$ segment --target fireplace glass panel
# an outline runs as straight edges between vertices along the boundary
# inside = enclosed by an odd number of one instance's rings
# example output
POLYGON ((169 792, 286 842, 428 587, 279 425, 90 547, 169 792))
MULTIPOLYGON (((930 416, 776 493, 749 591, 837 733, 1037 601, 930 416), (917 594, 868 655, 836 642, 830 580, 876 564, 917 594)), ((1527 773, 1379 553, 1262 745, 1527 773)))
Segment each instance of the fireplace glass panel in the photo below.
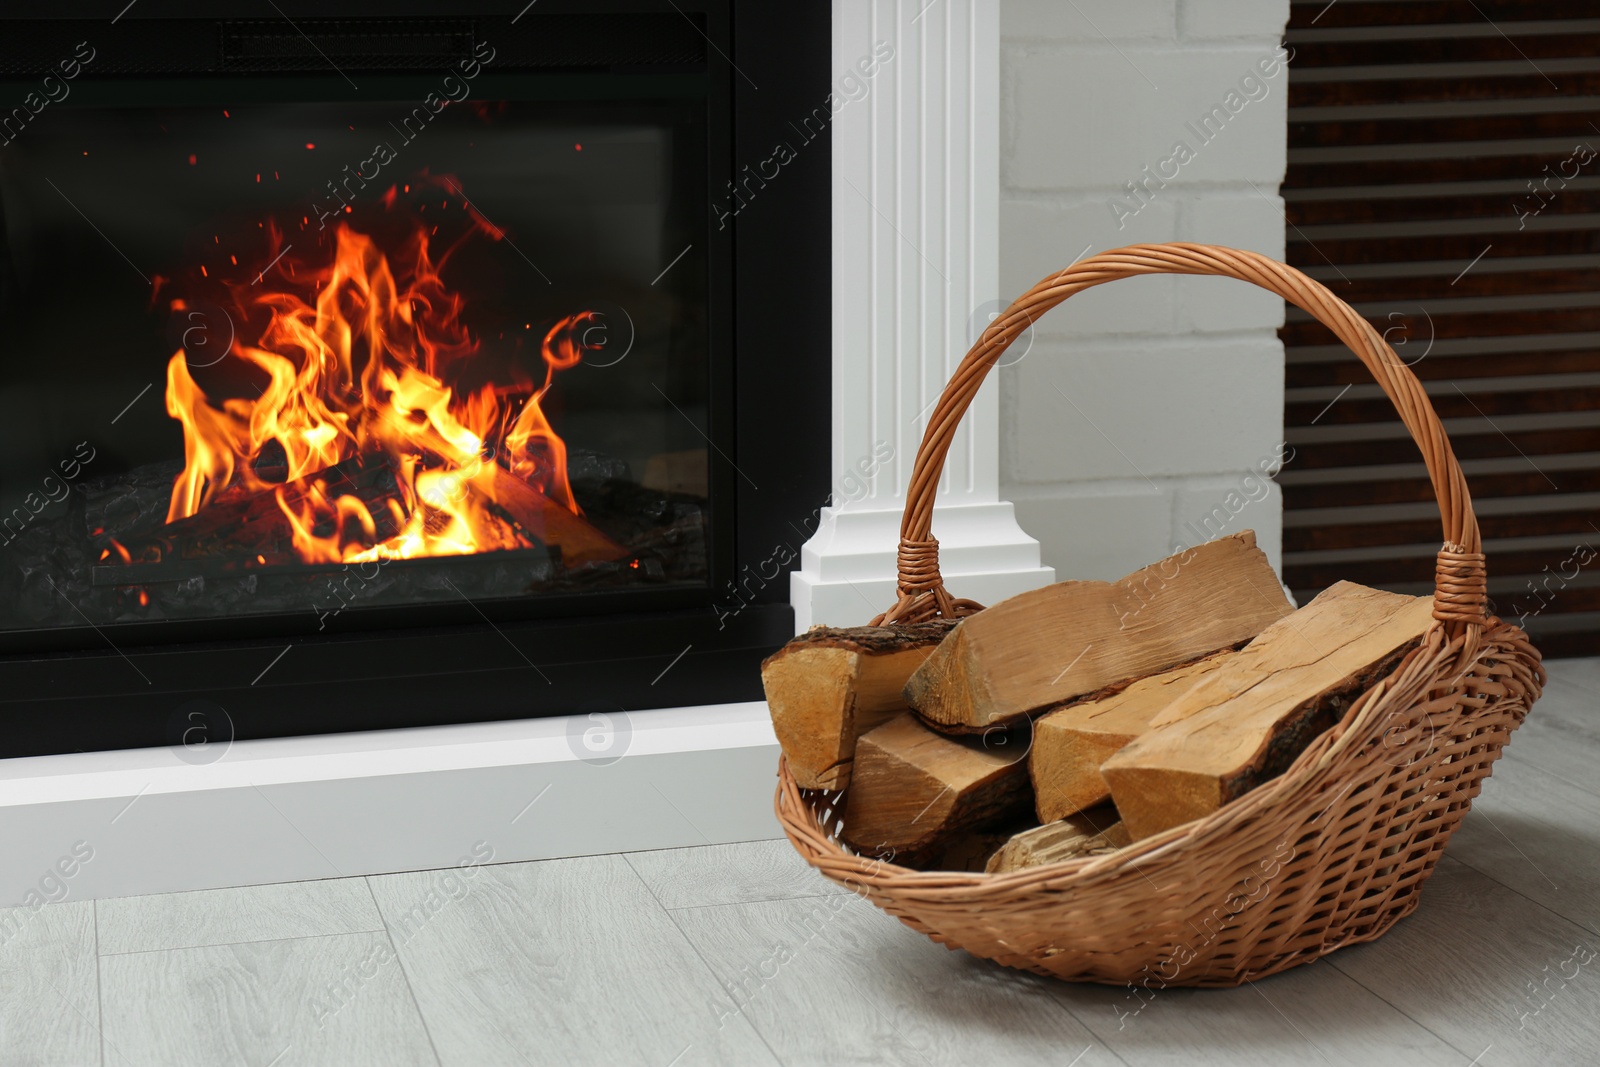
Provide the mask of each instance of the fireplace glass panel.
POLYGON ((271 614, 314 616, 317 629, 351 609, 706 586, 709 530, 707 268, 694 239, 706 226, 704 105, 471 99, 436 110, 399 97, 372 102, 194 106, 60 106, 0 152, 0 605, 0 631, 271 614))

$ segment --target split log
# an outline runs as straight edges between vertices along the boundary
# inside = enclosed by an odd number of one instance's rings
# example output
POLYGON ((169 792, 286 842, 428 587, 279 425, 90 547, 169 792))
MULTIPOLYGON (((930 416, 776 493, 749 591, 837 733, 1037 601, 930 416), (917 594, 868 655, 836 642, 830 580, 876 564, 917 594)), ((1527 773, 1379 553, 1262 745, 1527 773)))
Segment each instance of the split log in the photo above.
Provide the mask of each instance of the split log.
MULTIPOLYGON (((628 550, 587 521, 495 461, 486 461, 479 468, 465 467, 472 474, 465 482, 469 492, 479 494, 534 542, 559 551, 562 565, 570 569, 587 563, 616 561, 628 557, 628 550)), ((430 468, 451 466, 446 458, 456 451, 431 427, 416 427, 415 435, 421 443, 424 465, 430 468)))
POLYGON ((594 562, 608 562, 626 558, 628 551, 586 520, 564 507, 498 464, 490 462, 484 465, 489 485, 486 496, 532 539, 548 547, 559 549, 562 565, 571 568, 594 562))
POLYGON ((1187 690, 1153 721, 1151 730, 1103 763, 1102 774, 1133 838, 1139 839, 1206 815, 1284 771, 1314 738, 1337 721, 1355 698, 1389 673, 1420 640, 1431 621, 1432 598, 1398 595, 1342 581, 1325 591, 1304 608, 1274 624, 1233 657, 1187 690))
POLYGON ((1004 750, 1018 751, 1008 744, 990 749, 977 739, 946 737, 927 729, 911 713, 903 713, 858 738, 850 788, 845 795, 843 840, 862 855, 890 858, 897 864, 919 867, 938 855, 959 835, 1025 816, 1033 804, 1025 761, 1004 750))
POLYGON ((709 498, 708 453, 705 448, 653 454, 647 461, 639 483, 642 487, 669 494, 680 493, 704 499, 709 498))
POLYGON ((949 733, 980 732, 996 724, 1012 725, 1029 715, 1248 641, 1271 623, 1293 611, 1265 555, 1256 546, 1253 531, 1242 531, 1159 561, 1116 582, 1068 581, 1019 594, 966 619, 907 681, 906 700, 930 727, 949 733))
POLYGON ((985 869, 989 873, 1000 873, 1055 863, 1086 856, 1109 854, 1131 843, 1131 839, 1112 804, 1099 807, 1033 828, 1014 836, 991 857, 985 869))
POLYGON ((907 709, 902 693, 906 680, 956 623, 950 619, 905 626, 834 628, 817 626, 792 640, 762 663, 761 674, 774 729, 797 783, 804 788, 838 790, 848 786, 857 737, 907 709))
POLYGON ((1084 700, 1047 713, 1035 721, 1029 764, 1035 795, 1036 810, 1040 823, 1051 823, 1102 803, 1112 795, 1099 767, 1111 756, 1150 729, 1154 719, 1201 678, 1215 670, 1237 653, 1227 650, 1133 682, 1125 688, 1104 698, 1084 700))

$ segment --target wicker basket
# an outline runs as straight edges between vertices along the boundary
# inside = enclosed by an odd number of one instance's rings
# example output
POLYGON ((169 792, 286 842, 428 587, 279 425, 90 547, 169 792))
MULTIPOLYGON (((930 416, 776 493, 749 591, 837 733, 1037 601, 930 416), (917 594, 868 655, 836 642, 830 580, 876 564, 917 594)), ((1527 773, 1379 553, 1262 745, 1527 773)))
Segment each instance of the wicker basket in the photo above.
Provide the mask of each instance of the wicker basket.
POLYGON ((1360 357, 1390 398, 1423 454, 1442 513, 1444 545, 1437 558, 1434 622, 1422 643, 1386 678, 1366 692, 1280 776, 1211 815, 1142 840, 1113 854, 1000 874, 916 871, 848 851, 836 838, 844 813, 841 794, 801 790, 780 761, 776 813, 795 848, 812 866, 938 942, 1010 966, 1064 979, 1118 984, 1227 986, 1310 962, 1340 946, 1375 939, 1418 905, 1420 890, 1500 752, 1543 688, 1544 670, 1524 631, 1486 614, 1486 579, 1479 532, 1462 472, 1422 387, 1373 327, 1320 284, 1288 266, 1253 253, 1202 244, 1135 245, 1085 259, 1038 283, 995 320, 959 365, 930 419, 915 462, 900 535, 898 601, 879 624, 968 615, 982 606, 953 598, 943 587, 930 525, 936 487, 956 426, 997 358, 1040 314, 1086 288, 1129 276, 1165 273, 1228 276, 1272 290, 1320 320, 1360 357))

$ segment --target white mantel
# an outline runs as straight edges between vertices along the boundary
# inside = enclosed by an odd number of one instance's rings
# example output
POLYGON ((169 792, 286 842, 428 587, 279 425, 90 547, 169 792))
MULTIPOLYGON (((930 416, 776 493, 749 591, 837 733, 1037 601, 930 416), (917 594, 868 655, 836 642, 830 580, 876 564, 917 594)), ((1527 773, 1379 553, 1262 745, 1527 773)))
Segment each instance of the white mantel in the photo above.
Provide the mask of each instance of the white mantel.
MULTIPOLYGON (((826 508, 790 582, 797 626, 859 624, 892 604, 898 529, 913 462, 930 411, 951 372, 970 346, 972 327, 999 310, 1000 1, 996 0, 833 0, 833 64, 842 75, 887 43, 895 52, 867 81, 869 93, 844 105, 833 119, 833 506, 826 508), (849 474, 871 470, 864 492, 850 493, 849 474)), ((1039 543, 1018 528, 1011 505, 999 498, 999 420, 997 383, 982 388, 950 450, 932 521, 947 582, 957 595, 988 603, 1052 581, 1054 571, 1040 565, 1039 543)))

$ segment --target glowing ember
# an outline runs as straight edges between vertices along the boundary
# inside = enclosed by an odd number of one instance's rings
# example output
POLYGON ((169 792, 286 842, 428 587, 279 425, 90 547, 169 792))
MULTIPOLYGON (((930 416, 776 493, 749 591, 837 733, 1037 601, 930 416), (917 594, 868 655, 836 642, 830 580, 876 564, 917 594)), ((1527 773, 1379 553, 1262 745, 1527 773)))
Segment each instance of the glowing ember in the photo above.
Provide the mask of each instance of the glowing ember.
POLYGON ((167 364, 166 411, 184 427, 186 466, 174 483, 167 522, 198 515, 212 504, 270 493, 289 526, 295 557, 312 564, 471 553, 560 542, 551 534, 585 525, 568 483, 565 446, 540 407, 557 372, 575 366, 587 350, 580 337, 595 313, 585 311, 559 320, 542 338, 542 384, 489 382, 462 393, 448 385, 480 349, 460 319, 463 299, 447 287, 430 255, 427 235, 418 230, 392 263, 370 237, 339 225, 332 262, 321 267, 287 259, 274 244, 275 266, 234 292, 241 320, 268 320, 254 345, 238 338, 215 371, 243 371, 260 386, 259 396, 209 396, 196 382, 182 349, 167 364))

